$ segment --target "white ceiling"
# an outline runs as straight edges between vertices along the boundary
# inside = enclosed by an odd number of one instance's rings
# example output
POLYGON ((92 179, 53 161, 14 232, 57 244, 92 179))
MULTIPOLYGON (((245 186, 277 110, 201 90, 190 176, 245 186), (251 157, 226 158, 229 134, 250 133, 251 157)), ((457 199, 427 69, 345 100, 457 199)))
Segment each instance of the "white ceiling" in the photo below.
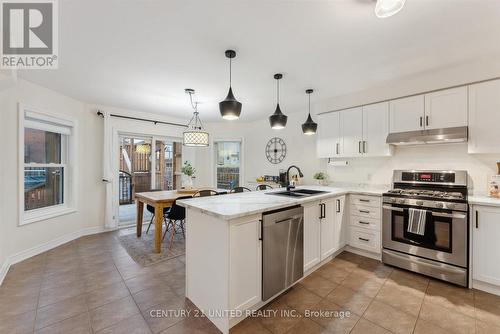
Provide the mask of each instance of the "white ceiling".
POLYGON ((371 0, 334 0, 326 1, 304 0, 287 1, 273 0, 106 0, 64 0, 60 2, 60 58, 58 70, 20 71, 19 76, 86 102, 189 118, 188 98, 184 93, 184 88, 194 88, 201 103, 200 114, 204 121, 220 120, 218 104, 228 92, 228 63, 223 51, 232 47, 239 53, 233 63, 233 87, 236 97, 243 103, 242 120, 247 121, 266 117, 275 110, 275 88, 274 73, 282 71, 282 109, 286 114, 306 107, 305 88, 317 89, 312 99, 326 98, 358 91, 385 81, 459 64, 490 55, 500 54, 500 0, 407 0, 404 9, 397 15, 387 19, 377 19, 373 12, 375 3, 371 0))

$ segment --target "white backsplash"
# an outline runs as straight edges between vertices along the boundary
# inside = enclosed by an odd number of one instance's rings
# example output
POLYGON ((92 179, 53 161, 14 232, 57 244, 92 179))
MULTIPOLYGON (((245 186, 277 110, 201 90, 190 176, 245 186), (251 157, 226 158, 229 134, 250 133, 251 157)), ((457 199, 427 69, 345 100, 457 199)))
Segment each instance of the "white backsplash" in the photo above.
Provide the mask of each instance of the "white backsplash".
POLYGON ((500 161, 500 155, 485 154, 475 155, 467 153, 467 143, 458 144, 444 144, 396 147, 392 157, 374 158, 361 158, 347 159, 350 165, 343 167, 335 167, 328 165, 326 159, 322 159, 322 168, 328 172, 331 184, 338 184, 342 183, 351 184, 365 184, 369 186, 386 186, 391 184, 393 170, 400 169, 442 169, 465 170, 469 173, 469 187, 476 193, 486 193, 488 179, 497 172, 496 162, 500 161))

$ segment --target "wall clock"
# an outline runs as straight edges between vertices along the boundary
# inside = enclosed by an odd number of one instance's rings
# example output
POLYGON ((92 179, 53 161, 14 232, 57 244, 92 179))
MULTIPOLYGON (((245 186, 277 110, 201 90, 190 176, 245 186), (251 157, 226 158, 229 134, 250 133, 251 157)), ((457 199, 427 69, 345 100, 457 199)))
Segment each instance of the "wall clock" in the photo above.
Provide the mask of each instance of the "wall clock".
POLYGON ((274 137, 269 140, 266 146, 266 156, 269 162, 276 164, 280 163, 285 159, 287 150, 286 145, 286 144, 283 139, 276 137, 274 137))

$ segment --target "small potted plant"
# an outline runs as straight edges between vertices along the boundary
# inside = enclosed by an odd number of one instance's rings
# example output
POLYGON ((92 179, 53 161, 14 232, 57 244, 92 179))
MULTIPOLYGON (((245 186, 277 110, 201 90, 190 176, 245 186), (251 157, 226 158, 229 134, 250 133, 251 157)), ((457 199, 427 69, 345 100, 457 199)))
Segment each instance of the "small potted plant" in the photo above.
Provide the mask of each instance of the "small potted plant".
POLYGON ((313 179, 314 179, 317 181, 318 185, 327 185, 327 182, 328 176, 326 172, 318 172, 313 175, 313 179))
POLYGON ((183 187, 186 189, 192 189, 193 187, 193 178, 196 171, 195 167, 194 169, 193 167, 189 161, 185 161, 184 164, 181 169, 182 174, 186 176, 185 178, 183 187))

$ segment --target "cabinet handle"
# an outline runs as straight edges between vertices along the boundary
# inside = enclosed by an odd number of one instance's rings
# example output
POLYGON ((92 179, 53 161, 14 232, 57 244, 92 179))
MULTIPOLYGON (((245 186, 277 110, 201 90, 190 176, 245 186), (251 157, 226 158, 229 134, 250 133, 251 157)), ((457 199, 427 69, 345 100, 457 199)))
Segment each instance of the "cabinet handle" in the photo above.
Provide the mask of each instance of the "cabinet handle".
POLYGON ((360 213, 364 213, 369 214, 370 212, 371 211, 363 210, 359 210, 360 213))
POLYGON ((423 118, 421 115, 420 120, 420 127, 424 126, 423 125, 423 118))
POLYGON ((326 218, 326 204, 322 203, 323 211, 323 218, 326 218))
POLYGON ((359 221, 358 221, 360 224, 369 225, 370 223, 369 222, 359 221))
POLYGON ((259 236, 258 240, 261 241, 263 240, 263 232, 262 234, 263 228, 263 220, 259 220, 260 224, 259 229, 259 236))
POLYGON ((339 155, 339 144, 337 141, 336 146, 336 154, 339 155))
POLYGON ((426 116, 426 126, 429 126, 429 116, 426 116))
POLYGON ((319 203, 321 204, 317 204, 319 205, 320 213, 319 219, 322 219, 323 217, 323 210, 322 203, 319 203))
POLYGON ((339 213, 341 212, 341 204, 339 199, 336 200, 337 208, 336 212, 339 213))
POLYGON ((363 141, 363 153, 367 153, 367 147, 366 149, 367 145, 366 146, 367 142, 365 141, 363 141))
POLYGON ((476 229, 478 229, 479 216, 478 215, 478 210, 476 210, 475 214, 476 218, 475 216, 476 220, 475 221, 476 229))
POLYGON ((358 237, 358 239, 362 241, 368 242, 371 240, 369 239, 358 237))
POLYGON ((362 141, 358 141, 358 151, 361 155, 362 151, 361 146, 362 141))

